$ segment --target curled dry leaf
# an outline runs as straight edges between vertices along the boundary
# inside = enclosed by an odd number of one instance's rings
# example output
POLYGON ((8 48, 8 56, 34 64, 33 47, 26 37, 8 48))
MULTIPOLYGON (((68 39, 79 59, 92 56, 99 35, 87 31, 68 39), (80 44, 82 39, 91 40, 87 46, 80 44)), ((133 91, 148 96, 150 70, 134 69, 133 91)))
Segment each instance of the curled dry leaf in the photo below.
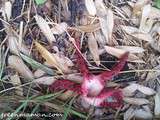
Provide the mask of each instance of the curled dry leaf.
POLYGON ((85 0, 85 5, 89 14, 93 16, 97 15, 96 14, 96 8, 93 0, 85 0))
POLYGON ((128 86, 122 90, 125 96, 129 96, 133 95, 133 93, 137 90, 141 92, 146 95, 154 95, 156 92, 152 89, 148 87, 145 87, 145 86, 134 83, 132 83, 132 84, 128 86))
POLYGON ((34 17, 38 25, 42 32, 48 40, 50 44, 51 43, 54 41, 56 41, 56 40, 48 24, 44 18, 43 18, 39 15, 35 15, 34 17))
MULTIPOLYGON (((121 56, 128 51, 120 49, 114 47, 106 46, 105 45, 105 49, 107 52, 108 53, 119 58, 121 57, 119 56, 121 56)), ((145 62, 139 59, 141 58, 139 58, 135 55, 131 53, 130 53, 127 60, 131 62, 136 62, 143 63, 145 62)))
POLYGON ((17 37, 13 35, 9 35, 8 38, 8 45, 10 49, 10 51, 14 54, 19 55, 19 53, 20 51, 25 54, 28 55, 29 53, 29 49, 23 44, 19 45, 18 42, 18 38, 17 37))
POLYGON ((89 33, 87 34, 88 38, 88 46, 90 51, 97 66, 101 65, 100 64, 100 61, 98 49, 98 45, 96 40, 92 33, 89 33))
POLYGON ((45 60, 46 60, 46 62, 50 64, 56 68, 57 68, 60 73, 63 73, 61 69, 59 68, 58 63, 58 62, 55 58, 47 49, 37 42, 35 42, 35 45, 37 49, 45 60))
POLYGON ((124 97, 123 100, 127 103, 135 105, 140 105, 149 104, 149 101, 147 99, 141 98, 134 98, 124 97))
POLYGON ((154 98, 155 102, 154 113, 157 117, 158 116, 160 115, 160 94, 158 93, 157 93, 154 98))
MULTIPOLYGON (((10 76, 10 80, 13 85, 13 86, 17 86, 21 85, 21 83, 20 79, 18 75, 12 75, 14 76, 10 76)), ((16 92, 17 95, 23 96, 23 88, 21 87, 17 87, 15 92, 16 92)))
MULTIPOLYGON (((62 71, 66 73, 70 72, 71 71, 69 67, 72 67, 74 65, 72 61, 67 57, 63 55, 61 55, 58 53, 54 54, 52 54, 56 60, 57 62, 58 60, 58 64, 57 64, 62 71)), ((49 62, 49 64, 50 64, 50 63, 49 62)))
POLYGON ((20 58, 17 56, 11 55, 13 56, 9 56, 8 61, 9 66, 10 66, 16 70, 18 72, 25 78, 29 80, 32 80, 34 78, 32 73, 29 68, 25 65, 21 58, 20 58))
POLYGON ((57 24, 51 28, 52 33, 55 34, 59 34, 57 35, 64 33, 67 29, 68 26, 67 23, 63 22, 59 24, 57 24))
POLYGON ((5 19, 7 17, 8 22, 9 21, 11 17, 12 9, 12 5, 10 1, 5 1, 2 9, 3 10, 3 14, 2 14, 5 19))
POLYGON ((50 85, 56 81, 56 79, 52 76, 44 76, 46 77, 41 77, 34 80, 33 82, 35 83, 47 85, 50 85))

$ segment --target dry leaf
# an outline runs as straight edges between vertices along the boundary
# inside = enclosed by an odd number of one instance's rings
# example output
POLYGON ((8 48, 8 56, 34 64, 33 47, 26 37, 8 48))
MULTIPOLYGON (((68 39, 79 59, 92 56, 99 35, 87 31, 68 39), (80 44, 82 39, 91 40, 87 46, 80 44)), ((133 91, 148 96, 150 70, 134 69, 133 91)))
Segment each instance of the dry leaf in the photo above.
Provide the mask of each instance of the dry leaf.
POLYGON ((53 66, 58 69, 59 72, 62 73, 63 73, 61 69, 59 68, 58 63, 58 62, 54 57, 47 49, 37 42, 35 42, 35 45, 37 49, 45 60, 46 60, 47 63, 52 64, 52 66, 53 66))
POLYGON ((19 37, 18 42, 20 47, 22 45, 23 37, 23 21, 20 22, 19 33, 19 37))
POLYGON ((144 94, 147 95, 154 95, 156 92, 152 89, 148 87, 143 86, 138 84, 136 84, 137 86, 137 90, 138 90, 144 94))
POLYGON ((35 15, 34 17, 38 25, 42 32, 48 40, 50 44, 54 41, 55 43, 56 40, 47 22, 46 23, 46 19, 45 21, 40 15, 35 15))
POLYGON ((145 87, 145 86, 134 83, 132 83, 132 84, 128 86, 122 90, 125 96, 130 96, 131 95, 137 90, 141 92, 146 95, 154 95, 156 92, 152 89, 148 87, 145 87))
POLYGON ((52 33, 55 34, 59 34, 57 35, 64 33, 66 30, 67 32, 67 27, 68 27, 67 23, 63 22, 59 24, 57 24, 51 28, 52 33))
POLYGON ((134 98, 124 97, 123 100, 127 103, 135 105, 140 105, 149 104, 149 101, 147 99, 141 98, 134 98))
POLYGON ((151 7, 151 14, 149 14, 149 18, 152 19, 154 19, 159 18, 160 14, 160 10, 159 9, 155 7, 151 7))
POLYGON ((10 66, 16 70, 18 72, 25 78, 29 80, 32 80, 34 78, 32 73, 29 68, 25 65, 21 58, 20 58, 17 56, 11 55, 13 56, 9 56, 8 61, 9 66, 10 66))
MULTIPOLYGON (((107 52, 108 53, 112 55, 117 57, 118 58, 119 58, 126 52, 128 51, 120 49, 114 47, 106 46, 105 45, 105 49, 107 52)), ((135 61, 140 60, 137 56, 131 53, 130 53, 128 57, 128 61, 133 62, 137 62, 135 61)), ((144 63, 144 61, 139 61, 142 63, 144 63)))
POLYGON ((107 43, 111 45, 113 45, 113 43, 115 43, 112 38, 112 34, 114 23, 113 13, 112 10, 108 9, 107 12, 107 13, 104 17, 100 17, 99 19, 101 28, 102 31, 104 36, 105 36, 106 40, 107 43))
POLYGON ((108 35, 109 43, 112 43, 112 35, 114 23, 114 19, 112 10, 110 9, 108 9, 107 12, 107 16, 108 30, 108 35))
POLYGON ((155 102, 154 113, 157 117, 158 116, 160 115, 160 97, 159 93, 157 93, 154 98, 155 102))
MULTIPOLYGON (((72 70, 70 68, 68 68, 74 66, 73 62, 67 57, 63 55, 61 55, 58 53, 54 54, 52 54, 56 60, 57 61, 59 62, 57 64, 61 70, 66 73, 68 73, 72 70)), ((50 63, 49 62, 49 64, 50 64, 50 63)))
POLYGON ((134 6, 133 9, 133 16, 137 16, 142 13, 141 12, 141 11, 144 6, 145 5, 151 0, 137 0, 137 1, 134 6))
POLYGON ((151 11, 151 5, 149 4, 147 5, 146 5, 143 7, 141 19, 140 26, 139 28, 140 32, 147 33, 149 32, 153 24, 153 23, 154 22, 149 19, 148 18, 151 11))
POLYGON ((37 69, 34 73, 34 77, 37 78, 41 77, 41 76, 45 75, 45 72, 43 70, 39 69, 37 69))
POLYGON ((101 28, 102 32, 105 37, 107 44, 109 42, 109 38, 107 37, 109 37, 108 34, 109 30, 108 32, 108 24, 106 18, 107 20, 106 16, 102 18, 99 18, 101 28))
POLYGON ((98 67, 100 65, 100 61, 98 49, 98 45, 96 40, 92 33, 89 33, 87 34, 88 38, 88 46, 91 53, 93 57, 94 61, 98 67))
POLYGON ((133 118, 134 114, 134 110, 131 106, 124 114, 124 120, 131 120, 133 118))
POLYGON ((85 5, 89 14, 93 16, 97 15, 96 14, 96 8, 93 0, 85 0, 85 5))
POLYGON ((143 53, 145 51, 142 47, 130 46, 115 46, 116 48, 121 49, 127 51, 129 51, 131 53, 143 53))
POLYGON ((9 35, 8 38, 8 45, 10 49, 10 51, 14 54, 19 55, 19 53, 20 51, 25 54, 28 55, 29 55, 29 49, 23 44, 19 45, 18 42, 18 38, 13 35, 9 35))
POLYGON ((82 82, 83 78, 80 74, 72 73, 74 74, 69 74, 65 76, 65 78, 75 82, 80 83, 82 82))
POLYGON ((136 84, 132 84, 122 89, 123 95, 126 96, 132 96, 137 89, 137 85, 136 84))
POLYGON ((127 34, 131 35, 135 33, 139 33, 139 29, 135 27, 127 26, 125 26, 121 25, 122 30, 124 30, 127 34))
POLYGON ((68 90, 67 91, 61 94, 58 98, 63 101, 65 101, 70 98, 74 95, 75 95, 77 94, 73 92, 75 91, 68 90))
POLYGON ((79 30, 85 32, 94 32, 100 29, 100 24, 98 23, 92 23, 94 24, 90 24, 78 26, 75 28, 70 28, 72 29, 76 29, 78 31, 79 30))
MULTIPOLYGON (((21 83, 20 79, 18 75, 12 75, 14 76, 10 76, 10 80, 14 87, 15 85, 15 87, 21 85, 21 83)), ((17 95, 23 96, 23 88, 21 87, 17 87, 15 91, 17 95)))
POLYGON ((97 15, 100 17, 104 17, 107 13, 106 7, 103 2, 103 0, 95 0, 95 4, 97 11, 97 15))
POLYGON ((151 112, 150 111, 146 111, 142 109, 139 109, 134 111, 135 112, 134 117, 142 119, 149 119, 149 120, 153 118, 153 116, 151 112))
POLYGON ((146 33, 139 32, 141 31, 138 29, 139 28, 128 26, 121 26, 122 29, 128 34, 138 39, 143 40, 148 42, 152 42, 152 38, 150 34, 146 33))
POLYGON ((134 33, 136 34, 132 34, 132 36, 138 39, 149 42, 150 44, 153 40, 153 39, 150 34, 146 33, 148 34, 144 33, 134 33))
POLYGON ((95 37, 95 38, 99 44, 100 47, 104 47, 104 46, 106 43, 105 37, 102 35, 100 31, 97 31, 94 33, 95 37))
POLYGON ((34 80, 33 82, 35 83, 47 85, 50 85, 56 81, 56 79, 52 76, 44 76, 46 77, 41 77, 34 80))
POLYGON ((10 1, 6 1, 4 4, 2 10, 3 8, 3 14, 2 14, 5 19, 6 19, 7 16, 7 21, 9 21, 11 17, 12 11, 12 5, 10 1))

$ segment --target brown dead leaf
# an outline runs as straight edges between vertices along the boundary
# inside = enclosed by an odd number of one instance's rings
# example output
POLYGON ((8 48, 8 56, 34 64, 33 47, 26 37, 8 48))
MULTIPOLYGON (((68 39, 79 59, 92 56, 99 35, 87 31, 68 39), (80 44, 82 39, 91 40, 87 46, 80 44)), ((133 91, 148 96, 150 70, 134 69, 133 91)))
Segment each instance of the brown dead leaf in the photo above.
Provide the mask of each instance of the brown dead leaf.
MULTIPOLYGON (((92 23, 94 24, 89 24, 85 25, 77 26, 75 29, 85 32, 94 32, 100 29, 100 24, 98 23, 92 23)), ((74 28, 73 27, 73 29, 74 29, 74 28)))
POLYGON ((9 35, 8 38, 8 45, 10 49, 10 51, 14 54, 19 55, 19 53, 20 51, 25 54, 28 55, 29 55, 29 50, 25 45, 21 43, 21 45, 19 45, 18 40, 18 38, 17 37, 13 35, 9 35))
POLYGON ((43 18, 39 15, 35 15, 34 17, 38 25, 42 32, 45 36, 49 42, 50 44, 54 41, 56 41, 56 40, 48 24, 44 18, 43 18))
POLYGON ((37 49, 45 60, 46 60, 47 63, 51 64, 56 68, 57 68, 58 71, 63 74, 62 70, 60 69, 58 65, 58 61, 56 60, 52 54, 53 53, 50 53, 47 49, 37 42, 35 42, 35 45, 37 49))
POLYGON ((130 46, 115 46, 116 48, 121 49, 127 51, 129 51, 131 53, 143 53, 145 51, 142 47, 130 46))
POLYGON ((134 98, 124 97, 123 100, 127 103, 135 105, 140 105, 149 104, 149 101, 147 99, 141 98, 134 98))
POLYGON ((100 64, 100 61, 98 49, 98 45, 96 40, 92 33, 89 33, 87 34, 88 38, 88 46, 90 51, 97 66, 101 65, 100 64))
MULTIPOLYGON (((108 53, 112 55, 117 57, 118 58, 119 58, 126 52, 128 51, 120 49, 114 47, 106 46, 105 45, 105 49, 107 52, 108 53)), ((138 62, 143 63, 145 62, 139 59, 141 58, 139 58, 135 55, 131 53, 129 53, 128 60, 128 61, 133 62, 138 62)))
POLYGON ((33 82, 35 83, 47 85, 50 85, 56 81, 56 79, 52 76, 44 76, 46 77, 41 77, 34 80, 33 82))
POLYGON ((32 73, 29 68, 25 65, 21 58, 17 57, 19 56, 11 55, 13 56, 9 56, 8 61, 9 66, 10 66, 16 70, 18 72, 25 78, 29 80, 33 80, 34 78, 33 74, 32 73))

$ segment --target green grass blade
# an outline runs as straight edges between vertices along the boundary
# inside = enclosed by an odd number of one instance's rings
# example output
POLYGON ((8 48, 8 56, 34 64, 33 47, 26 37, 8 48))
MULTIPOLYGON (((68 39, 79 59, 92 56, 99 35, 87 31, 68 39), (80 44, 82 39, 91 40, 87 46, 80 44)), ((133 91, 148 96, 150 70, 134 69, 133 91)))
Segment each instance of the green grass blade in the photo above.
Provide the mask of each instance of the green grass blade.
POLYGON ((10 120, 14 119, 14 115, 16 115, 20 110, 26 106, 27 106, 28 100, 27 100, 24 102, 12 113, 10 114, 13 114, 13 117, 11 116, 6 119, 6 120, 10 120))
POLYGON ((155 4, 155 8, 156 6, 159 10, 160 8, 160 0, 154 0, 155 4))
POLYGON ((43 4, 47 1, 45 0, 35 0, 36 4, 39 5, 43 4))
MULTIPOLYGON (((39 108, 40 104, 37 104, 34 108, 31 113, 32 114, 36 113, 38 110, 37 109, 39 108)), ((30 116, 25 120, 32 120, 32 116, 30 116)))
POLYGON ((27 56, 23 54, 20 54, 23 60, 29 64, 30 64, 32 68, 44 70, 43 71, 50 75, 54 75, 54 74, 53 70, 42 64, 27 56))
POLYGON ((72 98, 73 99, 69 102, 69 106, 66 108, 65 109, 64 114, 62 120, 67 120, 67 118, 71 110, 71 107, 73 102, 75 98, 76 97, 72 98))

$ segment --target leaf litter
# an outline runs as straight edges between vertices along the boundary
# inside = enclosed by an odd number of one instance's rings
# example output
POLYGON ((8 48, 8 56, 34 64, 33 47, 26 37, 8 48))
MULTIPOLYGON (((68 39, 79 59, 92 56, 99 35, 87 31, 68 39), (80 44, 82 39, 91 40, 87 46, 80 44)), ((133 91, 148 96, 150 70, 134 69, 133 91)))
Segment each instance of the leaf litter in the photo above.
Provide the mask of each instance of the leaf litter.
MULTIPOLYGON (((160 12, 158 0, 154 1, 148 0, 138 0, 134 1, 130 0, 115 0, 111 1, 101 0, 66 0, 62 1, 46 0, 24 1, 18 4, 17 0, 0 2, 0 20, 1 24, 0 37, 1 56, 7 56, 0 61, 1 75, 0 93, 7 97, 11 89, 15 92, 9 96, 15 98, 17 107, 21 99, 33 103, 28 105, 24 102, 21 107, 26 111, 34 108, 36 104, 41 104, 39 111, 56 111, 65 115, 64 118, 70 119, 81 118, 97 120, 97 118, 102 119, 108 118, 113 119, 115 118, 127 120, 132 119, 160 119, 160 95, 159 67, 160 61, 159 57, 160 47, 159 20, 160 12), (37 103, 33 100, 29 100, 26 98, 49 94, 56 94, 58 90, 62 90, 58 97, 52 96, 45 104, 37 103), (58 106, 68 107, 66 110, 58 109, 58 106), (20 14, 14 14, 19 8, 20 14), (15 2, 17 5, 17 9, 15 9, 15 2), (125 57, 126 53, 128 57, 125 57), (110 77, 115 75, 115 77, 110 77)), ((15 113, 23 111, 19 108, 9 108, 14 109, 15 113)), ((13 99, 7 99, 6 102, 11 102, 13 99)), ((1 96, 0 101, 1 104, 1 96)))

